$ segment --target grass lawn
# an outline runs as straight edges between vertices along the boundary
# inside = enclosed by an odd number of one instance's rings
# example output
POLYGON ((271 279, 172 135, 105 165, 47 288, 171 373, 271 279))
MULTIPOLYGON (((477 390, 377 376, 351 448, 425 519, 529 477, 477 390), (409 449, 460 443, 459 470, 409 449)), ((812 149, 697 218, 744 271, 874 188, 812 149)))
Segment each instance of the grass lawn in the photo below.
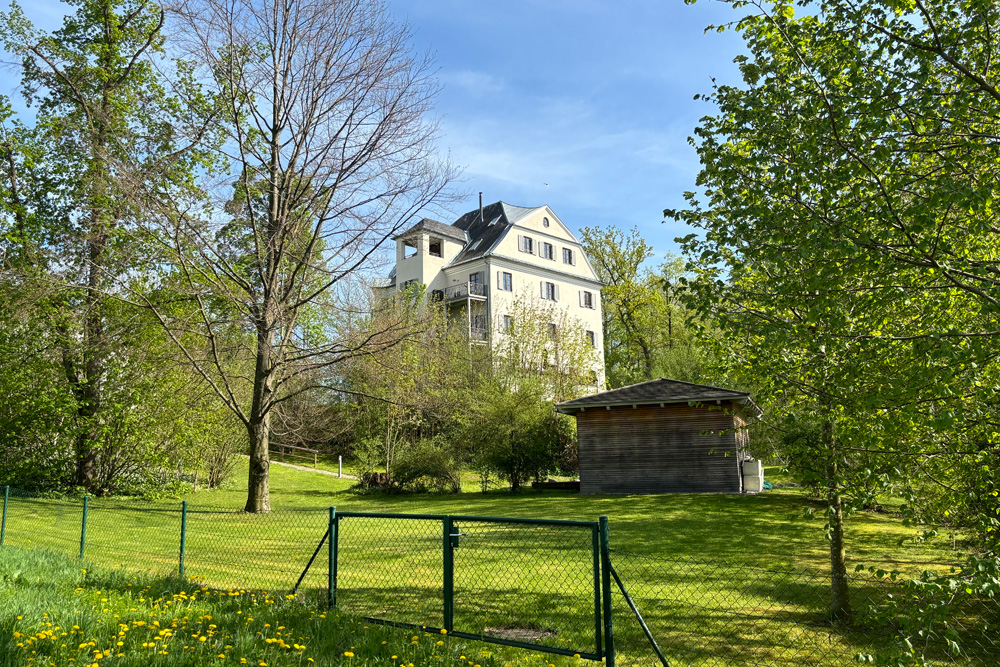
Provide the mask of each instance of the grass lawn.
MULTIPOLYGON (((593 520, 604 514, 610 518, 612 548, 643 554, 704 559, 725 563, 829 571, 823 518, 803 519, 803 509, 810 505, 821 518, 822 504, 805 500, 801 491, 793 488, 776 489, 756 496, 716 495, 608 496, 583 496, 570 492, 525 490, 516 496, 502 490, 481 494, 475 481, 463 485, 467 491, 453 495, 428 494, 391 496, 358 495, 348 491, 355 481, 276 466, 271 467, 272 509, 334 507, 346 511, 417 513, 593 520)), ((851 517, 848 524, 848 559, 853 563, 875 564, 912 573, 952 561, 945 538, 933 543, 914 541, 915 530, 904 527, 893 514, 864 512, 851 517)), ((242 462, 223 488, 185 496, 191 505, 212 505, 238 510, 245 504, 246 463, 242 462)), ((768 475, 783 480, 769 468, 768 475)))
POLYGON ((487 645, 425 632, 407 632, 362 623, 352 617, 327 612, 295 600, 256 591, 212 590, 190 582, 131 574, 116 569, 108 570, 55 553, 7 548, 0 551, 0 667, 114 665, 118 667, 241 665, 276 667, 295 665, 366 665, 390 667, 438 666, 443 667, 511 667, 515 663, 529 667, 571 666, 582 661, 487 645))
MULTIPOLYGON (((610 517, 612 559, 672 660, 680 664, 849 665, 854 655, 886 641, 862 630, 835 628, 826 621, 828 559, 822 519, 803 519, 803 508, 811 504, 798 489, 779 489, 759 495, 583 496, 567 492, 467 493, 453 495, 361 496, 347 490, 354 481, 280 466, 271 467, 272 514, 243 515, 246 466, 244 462, 224 488, 188 495, 185 571, 215 588, 264 588, 280 598, 293 586, 326 530, 329 505, 340 511, 495 516, 595 521, 600 514, 610 517)), ((501 525, 462 520, 460 548, 455 549, 455 630, 519 638, 582 653, 595 650, 592 541, 590 529, 501 525)), ((432 520, 346 518, 339 524, 338 609, 349 613, 440 627, 443 623, 442 523, 432 520)), ((88 509, 86 559, 105 568, 165 575, 178 570, 180 523, 179 502, 148 503, 93 498, 88 509)), ((953 559, 946 543, 917 542, 892 514, 861 513, 851 518, 847 537, 851 563, 876 564, 912 573, 953 559)), ((7 523, 7 544, 23 548, 45 547, 73 555, 80 550, 81 501, 12 498, 7 523)), ((651 665, 652 654, 620 595, 614 603, 622 664, 651 665)), ((328 554, 324 547, 303 582, 305 596, 324 600, 328 554)), ((885 594, 878 585, 861 581, 854 585, 859 607, 885 594)))

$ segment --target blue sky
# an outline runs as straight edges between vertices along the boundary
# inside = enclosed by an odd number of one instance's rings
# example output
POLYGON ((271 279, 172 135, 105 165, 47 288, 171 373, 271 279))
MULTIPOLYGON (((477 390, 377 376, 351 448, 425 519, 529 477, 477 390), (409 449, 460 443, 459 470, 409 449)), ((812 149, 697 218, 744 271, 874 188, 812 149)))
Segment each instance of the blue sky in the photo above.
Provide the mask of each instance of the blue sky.
MULTIPOLYGON (((525 206, 548 204, 573 230, 586 226, 637 226, 659 256, 676 249, 673 238, 688 232, 675 222, 662 223, 662 209, 683 205, 682 192, 693 189, 698 168, 697 155, 687 142, 700 118, 712 109, 692 97, 710 90, 713 76, 721 83, 737 83, 739 74, 731 60, 744 49, 735 33, 704 33, 705 26, 730 21, 740 16, 722 1, 703 0, 689 7, 681 0, 502 0, 387 0, 396 16, 412 24, 414 48, 433 52, 443 88, 436 108, 442 119, 441 146, 464 171, 459 188, 470 194, 466 204, 434 214, 448 222, 477 205, 477 193, 483 190, 486 203, 498 200, 525 206)), ((56 28, 66 5, 52 0, 24 3, 26 13, 40 28, 56 28)), ((18 73, 11 68, 0 70, 0 92, 17 98, 18 73)))
POLYGON ((434 51, 444 86, 437 109, 443 116, 442 144, 465 171, 462 187, 472 194, 462 212, 477 206, 477 193, 483 190, 486 203, 500 199, 519 206, 548 204, 573 230, 585 226, 637 226, 659 255, 677 249, 672 239, 688 231, 674 221, 662 224, 662 209, 683 205, 682 192, 693 189, 699 167, 696 152, 686 142, 699 121, 712 108, 692 96, 710 91, 713 76, 721 83, 737 83, 739 74, 731 60, 743 50, 742 40, 732 32, 704 34, 704 27, 741 17, 723 2, 704 0, 690 7, 681 0, 634 0, 627 2, 588 0, 505 0, 501 3, 464 0, 392 0, 392 8, 413 25, 415 46, 434 51))

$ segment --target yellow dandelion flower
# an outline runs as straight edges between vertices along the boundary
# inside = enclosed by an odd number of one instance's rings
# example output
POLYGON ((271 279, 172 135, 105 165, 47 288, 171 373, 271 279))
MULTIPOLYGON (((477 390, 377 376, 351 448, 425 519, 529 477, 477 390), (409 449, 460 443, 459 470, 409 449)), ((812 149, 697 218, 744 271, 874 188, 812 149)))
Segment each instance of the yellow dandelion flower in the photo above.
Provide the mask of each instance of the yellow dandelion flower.
POLYGON ((444 635, 448 633, 447 629, 441 629, 440 632, 440 634, 444 635))
POLYGON ((354 657, 355 654, 353 652, 349 651, 345 651, 344 654, 344 656, 349 657, 354 657))

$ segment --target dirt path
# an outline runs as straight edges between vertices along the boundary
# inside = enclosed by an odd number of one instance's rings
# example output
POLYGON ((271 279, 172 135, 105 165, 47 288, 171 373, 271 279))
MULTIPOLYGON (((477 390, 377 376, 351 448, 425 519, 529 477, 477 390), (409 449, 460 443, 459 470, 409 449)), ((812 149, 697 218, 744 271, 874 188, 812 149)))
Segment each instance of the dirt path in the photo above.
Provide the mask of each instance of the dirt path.
MULTIPOLYGON (((271 460, 270 465, 278 465, 292 468, 298 470, 316 473, 336 477, 339 475, 335 472, 322 469, 314 468, 296 464, 271 460)), ((341 477, 345 479, 357 480, 357 476, 346 473, 341 477)))

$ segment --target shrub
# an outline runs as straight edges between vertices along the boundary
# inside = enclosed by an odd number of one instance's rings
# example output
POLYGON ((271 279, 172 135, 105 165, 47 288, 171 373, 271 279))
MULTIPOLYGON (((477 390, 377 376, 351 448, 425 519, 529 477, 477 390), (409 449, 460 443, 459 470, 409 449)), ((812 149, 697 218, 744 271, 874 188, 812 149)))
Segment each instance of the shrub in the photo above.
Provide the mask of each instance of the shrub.
POLYGON ((461 487, 460 467, 450 452, 452 448, 438 438, 422 439, 403 452, 395 467, 393 476, 395 484, 402 490, 414 492, 434 491, 444 493, 458 493, 461 487))

